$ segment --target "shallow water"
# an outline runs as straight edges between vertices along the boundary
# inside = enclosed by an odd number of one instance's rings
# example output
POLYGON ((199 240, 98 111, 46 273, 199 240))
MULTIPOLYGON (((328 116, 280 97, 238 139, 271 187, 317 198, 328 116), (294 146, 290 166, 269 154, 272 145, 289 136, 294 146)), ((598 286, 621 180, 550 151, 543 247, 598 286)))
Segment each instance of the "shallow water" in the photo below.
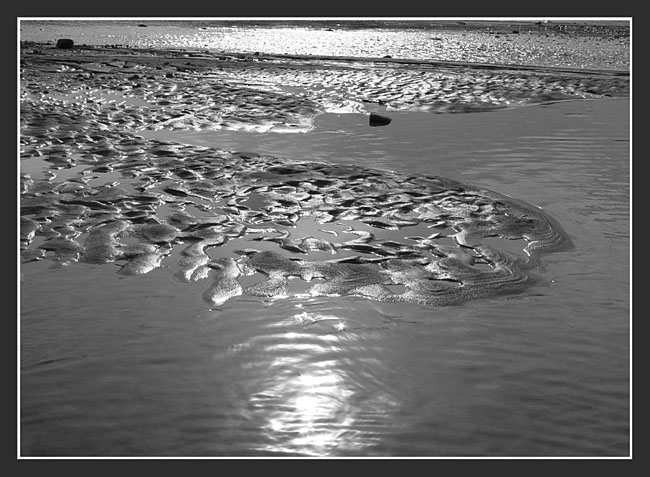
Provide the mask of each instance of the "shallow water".
MULTIPOLYGON (((94 193, 155 184, 142 181, 171 171, 164 147, 140 155, 147 165, 131 171, 118 166, 137 163, 139 143, 127 144, 133 134, 191 145, 274 156, 279 159, 360 166, 410 175, 434 175, 480 186, 541 208, 565 229, 576 248, 541 256, 539 282, 519 293, 472 300, 452 307, 382 302, 354 296, 307 296, 303 280, 290 278, 290 296, 274 299, 241 294, 216 305, 205 302, 206 280, 183 281, 176 274, 183 247, 166 248, 159 268, 134 276, 117 273, 123 262, 61 264, 49 259, 27 261, 20 266, 20 450, 22 456, 366 456, 628 456, 630 452, 630 105, 627 78, 548 73, 504 74, 470 68, 459 70, 309 62, 225 62, 213 71, 183 71, 184 57, 161 69, 161 63, 129 63, 105 58, 93 62, 44 64, 45 74, 22 77, 21 104, 26 121, 20 166, 46 198, 53 183, 94 193), (472 106, 486 91, 505 109, 464 114, 415 111, 435 99, 472 106), (606 97, 611 90, 617 99, 576 100, 523 106, 529 98, 539 103, 549 91, 576 98, 606 97), (387 127, 370 127, 367 117, 372 110, 393 119, 387 127), (226 110, 233 130, 206 127, 226 110), (286 107, 298 107, 296 116, 279 115, 286 107), (157 119, 170 126, 167 131, 150 127, 157 119), (268 132, 279 123, 298 127, 268 132), (198 131, 184 119, 197 116, 198 131), (455 93, 469 84, 465 100, 455 93)), ((557 30, 526 32, 521 24, 497 32, 478 29, 352 29, 336 32, 311 27, 304 30, 186 23, 173 27, 150 21, 145 29, 128 23, 22 22, 21 39, 41 42, 74 36, 76 44, 124 44, 222 51, 394 57, 606 69, 629 68, 629 36, 594 39, 557 30)), ((59 219, 56 230, 72 236, 83 215, 60 218, 29 196, 46 220, 59 219)), ((183 190, 176 189, 183 210, 202 218, 215 213, 207 200, 195 197, 183 204, 183 190)), ((348 236, 340 223, 326 229, 305 219, 300 225, 319 238, 348 236)), ((421 226, 381 232, 389 240, 424 234, 421 226)), ((212 260, 221 258, 247 242, 209 249, 212 260)), ((157 209, 162 217, 179 211, 172 199, 157 209)), ((260 208, 265 197, 249 193, 245 205, 260 208)), ((276 243, 250 240, 250 247, 274 251, 276 243)), ((521 253, 521 240, 511 240, 509 253, 521 253)), ((508 246, 503 239, 485 238, 497 248, 508 246)), ((34 248, 55 233, 33 238, 34 248)), ((40 68, 37 47, 29 65, 40 68)), ((311 258, 328 259, 328 252, 312 252, 311 258)), ((240 278, 251 286, 259 274, 240 278)), ((148 211, 133 209, 135 220, 148 211)))
POLYGON ((370 128, 365 115, 325 115, 317 118, 314 132, 282 135, 214 131, 199 133, 150 132, 189 143, 274 154, 289 158, 359 164, 404 172, 436 174, 484 186, 543 208, 560 222, 576 245, 574 250, 544 256, 546 281, 519 295, 486 299, 449 307, 380 303, 353 297, 291 298, 273 301, 240 296, 212 309, 201 300, 204 284, 179 282, 165 266, 138 277, 119 276, 114 264, 51 268, 48 260, 21 265, 21 447, 23 455, 186 456, 626 456, 629 449, 629 100, 566 102, 485 113, 435 115, 422 113, 389 112, 394 121, 387 127, 370 128))

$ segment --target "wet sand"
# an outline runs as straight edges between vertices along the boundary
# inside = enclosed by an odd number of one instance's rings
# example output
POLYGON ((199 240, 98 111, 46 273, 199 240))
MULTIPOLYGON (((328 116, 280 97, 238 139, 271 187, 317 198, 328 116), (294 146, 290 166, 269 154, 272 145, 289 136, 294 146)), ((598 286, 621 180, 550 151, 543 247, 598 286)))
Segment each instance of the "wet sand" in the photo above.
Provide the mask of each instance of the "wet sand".
POLYGON ((457 65, 425 65, 211 55, 197 52, 102 49, 56 50, 46 45, 26 45, 21 58, 21 289, 24 405, 23 452, 32 455, 622 455, 627 452, 626 391, 627 293, 621 283, 627 276, 625 111, 630 77, 614 72, 488 69, 457 65), (372 128, 366 120, 372 110, 393 118, 389 126, 372 128))
MULTIPOLYGON (((350 65, 328 61, 290 62, 266 57, 257 61, 163 52, 110 51, 84 48, 72 55, 55 48, 50 56, 30 46, 22 58, 21 107, 22 161, 49 165, 48 172, 22 174, 21 221, 22 261, 49 259, 63 267, 76 263, 120 263, 122 274, 145 274, 161 266, 176 245, 186 247, 176 275, 187 281, 211 278, 213 284, 203 297, 215 307, 242 293, 270 297, 288 296, 289 278, 324 280, 310 287, 307 295, 357 295, 383 301, 450 304, 495 294, 517 292, 537 282, 533 271, 542 253, 572 248, 572 242, 556 220, 534 206, 478 187, 437 176, 416 176, 353 166, 338 166, 225 150, 141 137, 148 131, 245 131, 252 134, 309 134, 317 116, 327 113, 364 113, 371 104, 387 113, 404 109, 439 113, 482 112, 552 101, 628 95, 628 79, 623 73, 549 71, 546 67, 533 72, 427 65, 420 69, 364 62, 350 65), (256 248, 232 249, 229 257, 210 257, 207 250, 241 238, 278 244, 278 251, 256 248), (360 235, 357 239, 314 237, 313 225, 300 226, 306 218, 321 225, 346 223, 347 234, 360 235), (515 256, 481 243, 488 236, 521 243, 515 256), (269 278, 257 286, 241 287, 239 277, 258 273, 269 278), (404 240, 389 240, 379 232, 404 229, 404 240), (324 250, 337 256, 324 262, 316 253, 324 250), (359 253, 338 255, 339 250, 359 253)), ((318 230, 338 236, 342 230, 318 230)))
POLYGON ((538 66, 589 69, 630 70, 630 26, 627 20, 569 21, 438 21, 434 20, 342 21, 246 21, 208 20, 187 21, 150 20, 145 23, 125 20, 69 22, 63 21, 29 21, 21 23, 21 38, 54 46, 57 38, 73 38, 76 43, 109 47, 142 49, 151 48, 240 56, 271 55, 289 57, 301 56, 310 58, 331 57, 379 58, 385 61, 420 61, 502 65, 506 64, 517 67, 538 66))

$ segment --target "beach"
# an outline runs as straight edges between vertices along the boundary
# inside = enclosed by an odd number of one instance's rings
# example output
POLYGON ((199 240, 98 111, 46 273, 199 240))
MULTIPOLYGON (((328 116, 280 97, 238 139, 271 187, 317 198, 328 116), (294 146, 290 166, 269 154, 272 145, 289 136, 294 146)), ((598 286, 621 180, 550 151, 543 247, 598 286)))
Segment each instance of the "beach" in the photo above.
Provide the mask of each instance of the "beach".
POLYGON ((282 25, 149 23, 36 23, 22 26, 20 53, 19 295, 20 411, 19 442, 22 456, 194 457, 569 456, 625 457, 629 455, 630 231, 630 112, 629 41, 624 24, 557 24, 427 25, 282 25), (74 48, 57 48, 52 40, 65 33, 76 38, 74 48), (423 54, 438 43, 445 45, 434 59, 423 54), (368 120, 371 114, 388 119, 378 127, 368 120), (300 39, 279 45, 278 33, 300 39), (340 43, 311 40, 332 34, 340 43))

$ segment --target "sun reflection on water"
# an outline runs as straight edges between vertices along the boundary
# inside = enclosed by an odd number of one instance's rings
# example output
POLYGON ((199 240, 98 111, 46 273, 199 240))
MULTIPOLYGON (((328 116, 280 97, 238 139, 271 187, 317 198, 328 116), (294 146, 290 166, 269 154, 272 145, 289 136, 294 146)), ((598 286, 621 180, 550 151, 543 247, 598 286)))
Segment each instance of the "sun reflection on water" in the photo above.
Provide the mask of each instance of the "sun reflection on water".
POLYGON ((304 453, 310 455, 326 455, 338 447, 351 444, 342 437, 354 424, 353 411, 346 401, 353 393, 339 374, 331 374, 326 370, 307 370, 307 372, 278 384, 273 391, 286 399, 283 408, 278 409, 269 416, 267 429, 273 433, 273 437, 276 442, 275 450, 304 453))
MULTIPOLYGON (((316 322, 326 320, 332 332, 315 334, 290 332, 282 335, 282 343, 271 344, 265 348, 272 357, 269 361, 269 370, 274 376, 266 382, 266 388, 251 395, 249 403, 263 421, 261 427, 267 442, 261 450, 277 453, 307 456, 321 456, 362 453, 365 449, 376 443, 377 437, 367 428, 368 412, 363 405, 366 401, 359 397, 364 394, 363 385, 355 376, 349 355, 341 344, 348 343, 341 332, 345 330, 345 320, 340 317, 303 312, 292 317, 294 323, 316 322)), ((372 402, 373 412, 379 411, 383 414, 396 404, 383 396, 383 403, 372 402)))

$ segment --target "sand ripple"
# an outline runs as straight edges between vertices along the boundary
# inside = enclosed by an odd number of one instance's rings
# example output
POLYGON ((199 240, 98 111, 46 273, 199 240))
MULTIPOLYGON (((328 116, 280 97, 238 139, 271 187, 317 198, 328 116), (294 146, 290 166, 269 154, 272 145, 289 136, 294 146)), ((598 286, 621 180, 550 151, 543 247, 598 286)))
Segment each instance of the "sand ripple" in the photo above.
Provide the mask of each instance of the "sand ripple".
MULTIPOLYGON (((122 275, 144 275, 170 260, 176 246, 175 276, 183 282, 212 281, 203 297, 215 307, 240 294, 276 299, 292 295, 292 280, 312 283, 302 292, 312 296, 353 295, 378 300, 441 304, 457 303, 469 299, 519 291, 534 283, 533 270, 542 254, 571 247, 571 241, 555 221, 539 209, 486 190, 439 177, 417 177, 369 169, 312 162, 290 163, 274 157, 252 155, 139 139, 139 148, 148 151, 163 147, 174 147, 174 156, 147 155, 144 163, 140 152, 84 159, 82 144, 71 150, 78 163, 78 174, 62 182, 47 179, 27 181, 21 196, 21 242, 23 262, 50 258, 58 267, 83 262, 92 264, 119 263, 122 275), (120 186, 91 185, 91 178, 101 178, 108 165, 121 171, 120 186), (488 237, 522 243, 519 253, 496 250, 482 242, 488 237), (258 283, 242 286, 240 278, 254 274, 263 277, 258 283), (214 179, 216 187, 206 188, 205 177, 214 179)), ((127 135, 114 141, 116 149, 124 141, 133 142, 135 138, 127 135)))
MULTIPOLYGON (((415 75, 400 67, 380 71, 340 68, 325 75, 321 67, 281 68, 271 65, 270 73, 259 66, 241 68, 231 65, 220 72, 210 68, 160 64, 160 57, 150 64, 141 59, 140 69, 134 61, 77 62, 27 61, 21 73, 21 209, 20 238, 22 263, 50 259, 53 266, 118 264, 123 279, 137 279, 163 266, 185 285, 207 282, 202 299, 215 308, 242 294, 270 300, 292 296, 357 296, 373 300, 441 305, 521 291, 535 284, 539 260, 544 254, 573 247, 559 223, 538 208, 491 191, 437 176, 419 177, 367 168, 311 162, 290 162, 278 157, 255 155, 138 137, 137 129, 164 127, 226 127, 235 123, 274 128, 302 128, 312 116, 327 109, 326 91, 344 90, 346 99, 386 102, 394 107, 434 107, 448 88, 457 100, 444 99, 445 104, 500 105, 500 100, 477 101, 477 93, 490 95, 490 84, 499 84, 499 98, 517 99, 515 84, 536 82, 549 89, 549 76, 512 77, 490 74, 469 75, 469 99, 462 93, 460 74, 422 70, 415 75), (321 84, 322 94, 289 94, 265 75, 275 75, 285 86, 296 80, 321 84), (225 82, 232 69, 236 70, 239 84, 225 82), (46 168, 41 172, 26 172, 34 162, 46 168), (117 91, 125 95, 121 101, 109 96, 117 91), (258 82, 244 86, 248 74, 258 82)), ((555 78, 562 94, 586 94, 587 86, 602 95, 613 86, 619 93, 626 87, 599 79, 567 81, 555 78)))
MULTIPOLYGON (((444 65, 423 62, 407 63, 394 62, 318 60, 245 57, 241 58, 171 52, 146 53, 129 50, 81 50, 73 54, 50 48, 46 51, 24 47, 21 56, 22 66, 21 99, 24 110, 36 105, 54 109, 48 117, 33 118, 25 133, 43 139, 42 131, 52 129, 73 131, 76 126, 90 124, 100 130, 118 128, 132 130, 234 130, 287 133, 311 131, 315 117, 325 112, 348 113, 369 113, 369 107, 442 113, 477 112, 561 100, 629 96, 629 73, 622 71, 586 71, 562 69, 470 64, 444 65), (55 112, 58 108, 67 108, 67 113, 55 112)), ((120 153, 100 140, 92 154, 107 155, 120 153)), ((61 145, 60 156, 66 151, 65 145, 61 145)), ((65 157, 59 157, 60 163, 65 166, 65 157)), ((163 156, 170 151, 160 150, 163 156)))

